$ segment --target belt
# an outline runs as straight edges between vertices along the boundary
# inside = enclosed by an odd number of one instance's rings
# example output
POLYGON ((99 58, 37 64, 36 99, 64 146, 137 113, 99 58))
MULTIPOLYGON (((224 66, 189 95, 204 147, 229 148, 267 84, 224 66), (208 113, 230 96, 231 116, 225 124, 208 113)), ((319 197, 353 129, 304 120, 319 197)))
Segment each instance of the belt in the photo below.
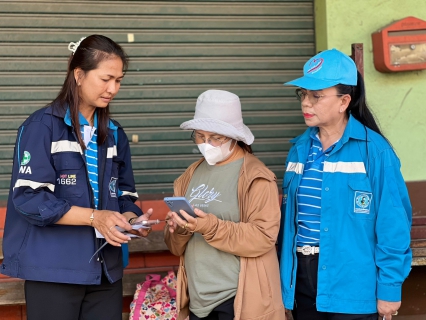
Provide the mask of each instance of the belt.
POLYGON ((296 251, 302 253, 304 255, 313 255, 320 252, 319 247, 312 246, 306 245, 305 245, 301 247, 297 247, 296 251))

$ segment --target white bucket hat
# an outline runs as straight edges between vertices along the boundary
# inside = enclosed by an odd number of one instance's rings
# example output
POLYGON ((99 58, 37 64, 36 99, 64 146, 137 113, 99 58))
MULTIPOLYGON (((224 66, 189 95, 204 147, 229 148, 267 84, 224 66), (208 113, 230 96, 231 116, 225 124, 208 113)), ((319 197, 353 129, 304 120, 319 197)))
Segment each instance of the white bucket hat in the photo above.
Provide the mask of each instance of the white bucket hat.
POLYGON ((219 90, 207 90, 198 97, 195 109, 194 119, 185 122, 180 125, 180 128, 186 130, 200 130, 217 133, 236 140, 238 141, 242 141, 248 145, 252 144, 254 140, 254 136, 248 127, 244 125, 241 110, 241 104, 238 96, 230 92, 219 90))

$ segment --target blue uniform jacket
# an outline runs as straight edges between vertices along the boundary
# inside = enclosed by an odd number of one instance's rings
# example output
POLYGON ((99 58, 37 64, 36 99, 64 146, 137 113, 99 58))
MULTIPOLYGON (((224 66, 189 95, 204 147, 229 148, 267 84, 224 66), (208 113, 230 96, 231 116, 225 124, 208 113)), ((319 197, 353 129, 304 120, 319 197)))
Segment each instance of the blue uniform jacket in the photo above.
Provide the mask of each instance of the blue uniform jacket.
MULTIPOLYGON (((28 280, 78 284, 100 284, 102 269, 111 283, 123 278, 122 248, 108 245, 100 251, 99 256, 89 261, 97 249, 104 243, 105 239, 97 239, 93 228, 89 226, 67 226, 54 224, 73 206, 94 207, 93 194, 88 177, 84 154, 76 138, 73 128, 64 122, 65 109, 48 107, 34 112, 19 128, 15 149, 10 192, 8 201, 3 243, 4 260, 1 266, 1 274, 28 280)), ((131 163, 129 143, 123 129, 111 119, 107 141, 98 147, 99 189, 99 209, 122 212, 131 211, 138 215, 142 214, 140 208, 133 203, 137 199, 131 163)))
MULTIPOLYGON (((327 312, 365 314, 377 312, 377 299, 389 301, 401 301, 401 284, 409 274, 412 256, 410 247, 411 207, 407 190, 400 169, 400 162, 389 143, 380 135, 364 126, 351 115, 343 135, 324 163, 320 231, 320 248, 318 274, 317 310, 327 312)), ((280 234, 278 239, 283 300, 286 308, 293 309, 297 266, 296 250, 297 220, 297 191, 311 144, 310 133, 318 128, 308 128, 305 133, 293 140, 294 146, 289 150, 283 184, 282 223, 280 234)))

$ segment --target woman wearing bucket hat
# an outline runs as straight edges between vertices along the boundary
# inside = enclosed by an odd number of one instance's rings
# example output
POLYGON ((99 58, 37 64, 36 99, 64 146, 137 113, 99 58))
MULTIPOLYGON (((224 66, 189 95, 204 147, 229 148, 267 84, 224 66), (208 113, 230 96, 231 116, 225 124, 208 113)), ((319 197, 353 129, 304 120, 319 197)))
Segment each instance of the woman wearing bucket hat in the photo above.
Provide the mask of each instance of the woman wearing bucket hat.
POLYGON ((400 163, 391 146, 381 132, 365 102, 365 92, 363 80, 351 58, 337 50, 331 49, 320 53, 309 60, 304 67, 304 76, 285 84, 297 86, 296 95, 300 101, 305 122, 309 127, 306 132, 292 141, 293 145, 288 154, 283 184, 282 225, 278 242, 279 246, 281 277, 284 303, 297 320, 326 319, 341 320, 368 319, 377 320, 378 314, 387 320, 396 315, 401 303, 401 287, 410 270, 411 262, 410 237, 411 207, 406 187, 400 171, 400 163))
POLYGON ((198 96, 194 119, 180 124, 183 130, 193 130, 192 137, 204 157, 190 166, 174 183, 174 196, 185 196, 194 207, 197 218, 192 217, 181 210, 184 220, 174 212, 168 212, 169 222, 165 229, 165 241, 171 252, 180 257, 180 266, 178 276, 177 302, 179 310, 179 319, 185 319, 189 313, 190 320, 197 319, 257 319, 280 320, 286 318, 281 296, 278 261, 275 246, 280 224, 280 211, 277 199, 278 193, 275 176, 264 164, 253 155, 250 146, 254 140, 253 134, 243 123, 239 98, 233 93, 217 90, 209 90, 198 96))

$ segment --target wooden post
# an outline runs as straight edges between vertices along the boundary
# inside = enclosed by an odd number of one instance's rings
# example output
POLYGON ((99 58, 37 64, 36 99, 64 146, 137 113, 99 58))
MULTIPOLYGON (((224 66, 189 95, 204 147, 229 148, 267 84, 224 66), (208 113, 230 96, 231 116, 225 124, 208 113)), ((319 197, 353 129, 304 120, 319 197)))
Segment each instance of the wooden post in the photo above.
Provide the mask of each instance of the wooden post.
POLYGON ((351 57, 354 61, 356 65, 358 70, 362 76, 363 78, 364 76, 364 72, 363 53, 363 43, 355 43, 351 45, 352 49, 352 52, 351 57))

